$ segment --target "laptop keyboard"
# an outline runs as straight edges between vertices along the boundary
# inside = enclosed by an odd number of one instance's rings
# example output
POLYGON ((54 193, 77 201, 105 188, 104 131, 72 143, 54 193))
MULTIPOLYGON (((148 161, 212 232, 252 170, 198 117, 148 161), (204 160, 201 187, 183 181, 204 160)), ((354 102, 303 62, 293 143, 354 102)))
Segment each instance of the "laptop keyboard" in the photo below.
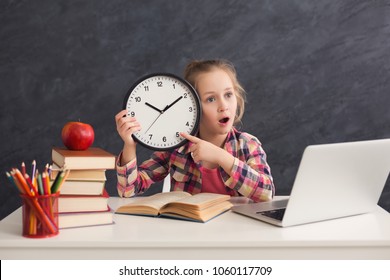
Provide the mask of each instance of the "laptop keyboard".
POLYGON ((279 209, 271 210, 259 212, 256 213, 259 214, 260 214, 274 219, 282 221, 286 208, 281 208, 279 209))

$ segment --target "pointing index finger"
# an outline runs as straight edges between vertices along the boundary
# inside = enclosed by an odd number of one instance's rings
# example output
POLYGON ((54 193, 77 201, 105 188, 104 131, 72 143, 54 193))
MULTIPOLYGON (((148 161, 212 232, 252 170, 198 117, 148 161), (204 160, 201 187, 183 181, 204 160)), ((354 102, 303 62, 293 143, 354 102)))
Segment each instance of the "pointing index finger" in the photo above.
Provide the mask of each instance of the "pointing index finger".
POLYGON ((198 143, 198 142, 202 140, 196 137, 191 135, 184 132, 181 132, 180 135, 188 140, 193 143, 198 143))

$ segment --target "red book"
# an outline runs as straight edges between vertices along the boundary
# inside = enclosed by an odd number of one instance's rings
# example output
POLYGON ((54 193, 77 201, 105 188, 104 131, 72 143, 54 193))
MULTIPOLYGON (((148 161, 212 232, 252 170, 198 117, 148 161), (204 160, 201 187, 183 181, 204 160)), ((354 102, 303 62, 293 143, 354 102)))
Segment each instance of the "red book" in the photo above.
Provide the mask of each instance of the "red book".
POLYGON ((60 195, 59 198, 58 209, 59 207, 59 213, 80 212, 105 211, 109 210, 108 204, 108 200, 109 196, 106 190, 104 188, 103 194, 99 195, 60 195))

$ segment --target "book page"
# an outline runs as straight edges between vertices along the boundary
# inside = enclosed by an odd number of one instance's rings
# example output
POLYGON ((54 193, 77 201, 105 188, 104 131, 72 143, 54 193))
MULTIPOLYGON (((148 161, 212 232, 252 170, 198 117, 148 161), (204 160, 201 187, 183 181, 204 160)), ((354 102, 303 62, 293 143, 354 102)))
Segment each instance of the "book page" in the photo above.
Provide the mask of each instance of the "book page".
POLYGON ((137 203, 137 204, 141 204, 147 206, 153 207, 157 209, 159 209, 168 203, 183 199, 184 198, 191 197, 191 194, 190 194, 186 192, 179 191, 175 191, 173 192, 160 193, 147 197, 146 197, 137 203))
POLYGON ((197 221, 205 222, 219 215, 220 214, 225 212, 231 208, 232 204, 228 201, 224 201, 214 205, 202 211, 188 211, 188 209, 182 208, 178 208, 173 205, 173 206, 164 207, 161 214, 163 216, 174 217, 183 219, 187 219, 197 221))
POLYGON ((177 206, 182 205, 182 206, 192 210, 201 210, 210 206, 230 199, 230 195, 226 195, 211 193, 200 193, 180 200, 169 203, 169 205, 173 205, 177 206))
POLYGON ((186 197, 190 197, 192 195, 190 194, 185 192, 179 191, 173 191, 175 192, 159 193, 148 197, 144 197, 140 198, 118 208, 117 211, 120 212, 124 211, 125 212, 131 212, 132 209, 137 209, 141 210, 136 212, 139 213, 145 209, 146 208, 152 208, 156 210, 158 210, 166 204, 171 202, 174 201, 182 199, 186 197))

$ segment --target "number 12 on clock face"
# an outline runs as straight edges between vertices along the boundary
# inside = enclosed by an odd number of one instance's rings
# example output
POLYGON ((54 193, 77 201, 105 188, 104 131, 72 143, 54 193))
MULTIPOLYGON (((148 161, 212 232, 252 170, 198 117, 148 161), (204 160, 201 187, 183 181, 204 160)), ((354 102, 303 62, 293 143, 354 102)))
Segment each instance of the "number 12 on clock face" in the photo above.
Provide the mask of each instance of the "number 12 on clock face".
POLYGON ((153 150, 169 150, 180 147, 188 141, 179 135, 180 132, 186 132, 192 135, 197 134, 201 113, 201 107, 198 95, 192 86, 185 80, 175 75, 166 73, 160 74, 150 74, 140 79, 130 88, 125 97, 123 106, 127 111, 129 116, 135 117, 143 129, 133 134, 134 139, 146 147, 153 150))

